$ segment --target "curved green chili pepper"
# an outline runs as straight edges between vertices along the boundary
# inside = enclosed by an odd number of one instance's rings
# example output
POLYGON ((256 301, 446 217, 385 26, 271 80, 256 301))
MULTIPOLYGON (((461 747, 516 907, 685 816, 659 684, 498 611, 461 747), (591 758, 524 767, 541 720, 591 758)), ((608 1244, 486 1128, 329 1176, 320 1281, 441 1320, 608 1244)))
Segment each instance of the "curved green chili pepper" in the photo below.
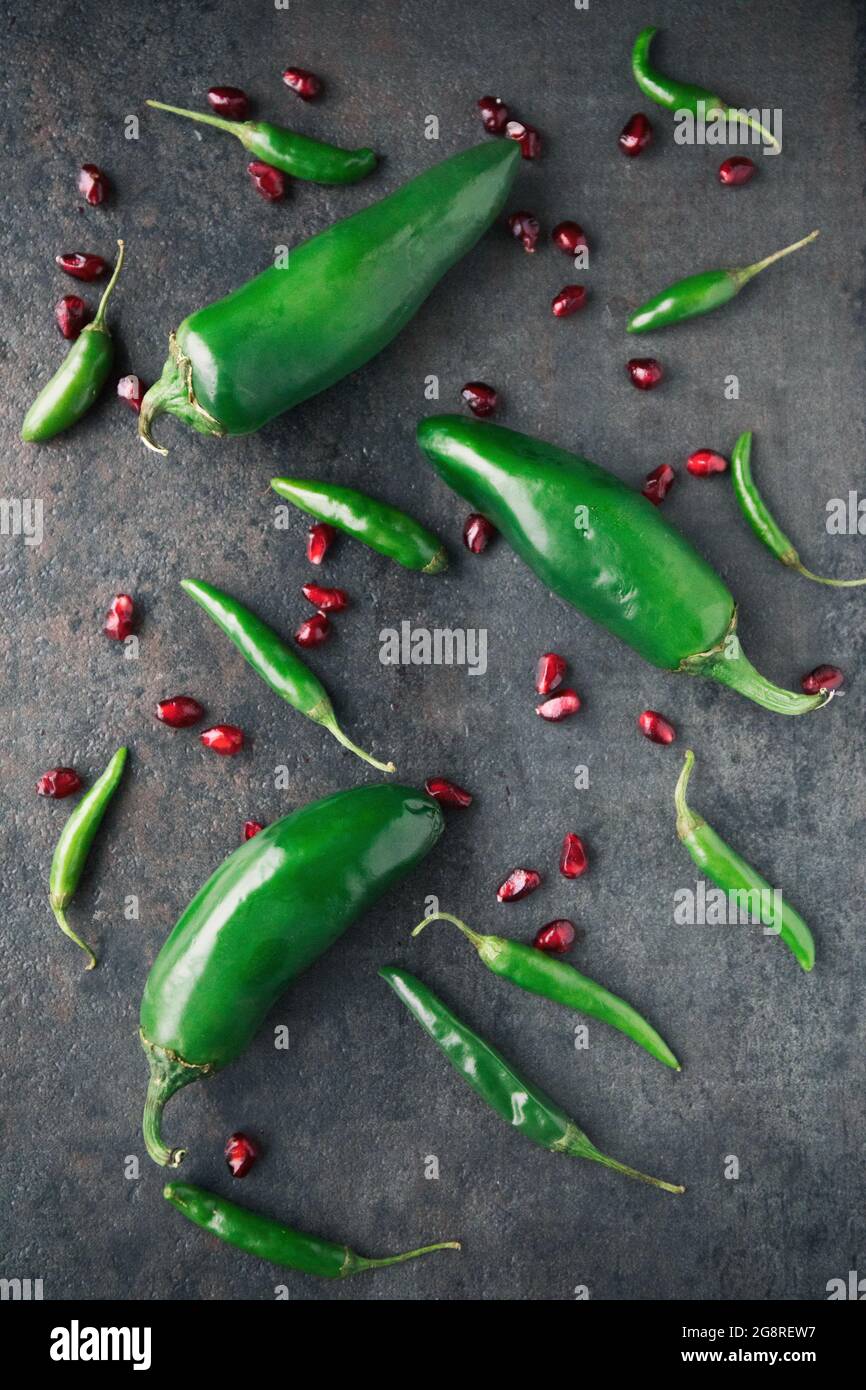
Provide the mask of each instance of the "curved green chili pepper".
POLYGON ((803 565, 794 544, 775 521, 752 479, 750 460, 752 433, 748 430, 738 438, 731 456, 731 477, 736 498, 753 531, 769 550, 786 566, 793 569, 802 576, 824 585, 836 587, 856 587, 866 584, 866 577, 846 580, 818 576, 803 565))
POLYGON ((276 264, 225 298, 189 316, 169 339, 170 353, 160 380, 148 390, 138 419, 142 442, 162 453, 150 437, 154 419, 167 411, 198 431, 214 436, 247 434, 358 369, 378 353, 404 328, 448 269, 468 252, 500 213, 521 161, 517 141, 490 141, 444 161, 371 206, 339 222, 290 252, 285 264, 276 264))
POLYGON ((571 1118, 543 1092, 523 1078, 500 1053, 471 1030, 424 984, 408 972, 387 966, 379 972, 456 1070, 488 1105, 529 1140, 551 1151, 596 1161, 621 1173, 673 1193, 682 1193, 686 1189, 659 1180, 622 1164, 599 1151, 571 1118))
POLYGON ((564 961, 517 941, 476 933, 457 917, 447 912, 439 911, 425 918, 411 933, 416 937, 431 921, 446 920, 458 927, 476 949, 482 962, 494 973, 527 991, 602 1021, 625 1034, 654 1057, 672 1069, 681 1070, 679 1062, 662 1037, 632 1006, 564 961))
POLYGON ((549 444, 490 423, 445 415, 421 421, 417 440, 445 482, 492 522, 546 586, 627 643, 653 665, 674 672, 708 677, 731 687, 766 708, 782 714, 803 714, 825 703, 825 697, 804 695, 777 687, 756 671, 744 654, 736 634, 736 603, 722 580, 645 497, 596 465, 549 444))
POLYGON ((285 127, 261 121, 232 121, 213 115, 177 107, 153 100, 146 100, 148 106, 212 126, 235 136, 254 157, 296 178, 321 184, 348 184, 356 182, 372 172, 377 163, 377 155, 369 148, 348 150, 301 135, 285 127))
POLYGON ((321 682, 275 631, 237 600, 215 587, 200 580, 183 579, 180 587, 196 601, 239 650, 258 675, 282 698, 312 721, 324 727, 346 748, 368 764, 387 774, 396 771, 393 762, 381 763, 352 742, 339 726, 330 697, 321 682))
POLYGON ((789 904, 781 900, 781 924, 775 909, 775 894, 769 883, 715 832, 686 802, 686 789, 694 762, 694 752, 686 750, 684 765, 676 787, 677 833, 695 863, 707 877, 727 893, 746 894, 750 915, 754 915, 755 900, 752 895, 758 895, 757 914, 764 925, 774 930, 790 949, 803 969, 808 972, 814 967, 815 944, 807 924, 789 904))
POLYGON ((347 790, 311 803, 265 828, 230 854, 193 899, 157 955, 145 985, 140 1014, 140 1037, 151 1069, 142 1127, 147 1152, 159 1165, 178 1166, 185 1151, 167 1148, 160 1134, 163 1107, 177 1090, 228 1065, 246 1049, 271 1007, 294 979, 333 944, 357 918, 418 864, 438 840, 444 825, 440 806, 422 792, 392 783, 347 790))
POLYGON ((443 545, 433 533, 402 511, 349 487, 306 480, 273 477, 270 485, 277 493, 307 513, 344 531, 380 553, 409 569, 431 574, 440 572, 447 567, 448 559, 443 545))
POLYGON ((441 1242, 385 1258, 372 1259, 358 1255, 347 1246, 296 1231, 258 1213, 192 1184, 174 1181, 163 1188, 163 1196, 190 1221, 221 1240, 270 1263, 320 1277, 339 1279, 364 1271, 389 1266, 444 1249, 462 1249, 457 1241, 441 1242))
POLYGON ((122 268, 124 257, 124 242, 119 239, 117 260, 111 277, 100 301, 95 318, 83 328, 61 366, 39 394, 27 412, 22 426, 21 437, 24 442, 44 442, 74 425, 91 407, 102 390, 113 360, 114 346, 105 322, 108 302, 122 268))
POLYGON ((773 263, 813 241, 820 233, 816 229, 806 237, 750 266, 736 269, 723 269, 708 271, 679 280, 649 300, 631 315, 626 329, 629 333, 638 334, 662 328, 709 312, 725 305, 754 277, 773 263))
POLYGON ((64 911, 75 894, 93 840, 120 781, 127 758, 127 748, 121 747, 115 754, 105 770, 77 804, 65 824, 54 851, 49 878, 50 904, 61 930, 90 957, 85 970, 95 969, 97 959, 93 951, 70 927, 64 911))
POLYGON ((642 30, 635 41, 632 53, 632 72, 638 86, 653 102, 671 111, 685 110, 708 119, 720 115, 736 120, 754 130, 778 151, 781 147, 772 133, 746 112, 731 106, 713 93, 695 84, 681 82, 667 77, 652 66, 650 59, 650 47, 658 29, 650 25, 642 30))

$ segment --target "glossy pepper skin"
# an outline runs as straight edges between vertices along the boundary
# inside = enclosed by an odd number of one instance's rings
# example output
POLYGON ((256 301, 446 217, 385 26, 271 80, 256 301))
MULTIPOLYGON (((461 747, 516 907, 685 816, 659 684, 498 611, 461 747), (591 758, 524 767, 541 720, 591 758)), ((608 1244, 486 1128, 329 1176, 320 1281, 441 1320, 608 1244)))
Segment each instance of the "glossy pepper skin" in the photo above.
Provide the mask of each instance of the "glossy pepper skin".
POLYGON ((178 1166, 184 1151, 166 1148, 160 1136, 161 1111, 170 1096, 181 1087, 229 1064, 246 1049, 267 1013, 289 984, 343 934, 353 921, 430 852, 445 825, 439 805, 422 792, 403 786, 387 784, 352 789, 315 801, 267 827, 228 856, 194 898, 158 954, 147 979, 140 1014, 141 1039, 152 1070, 143 1120, 145 1143, 151 1158, 165 1166, 178 1166))
POLYGON ((777 688, 758 673, 747 660, 735 635, 736 611, 734 600, 721 578, 645 497, 596 465, 549 444, 490 423, 449 415, 428 417, 418 426, 418 442, 445 482, 494 524, 545 585, 632 647, 651 664, 670 671, 709 676, 779 713, 800 714, 818 707, 822 699, 777 688))
POLYGON ((520 148, 512 142, 493 140, 442 162, 384 199, 338 223, 291 251, 286 267, 273 266, 225 298, 187 317, 170 340, 170 354, 161 378, 146 394, 138 421, 141 439, 152 448, 151 427, 156 416, 168 411, 202 433, 219 436, 247 434, 366 364, 404 328, 448 269, 466 254, 500 213, 520 163, 520 148))
POLYGON ((432 574, 440 572, 447 567, 448 557, 443 545, 435 535, 409 515, 392 506, 349 487, 309 480, 273 478, 270 485, 279 495, 309 514, 345 532, 406 568, 432 574))

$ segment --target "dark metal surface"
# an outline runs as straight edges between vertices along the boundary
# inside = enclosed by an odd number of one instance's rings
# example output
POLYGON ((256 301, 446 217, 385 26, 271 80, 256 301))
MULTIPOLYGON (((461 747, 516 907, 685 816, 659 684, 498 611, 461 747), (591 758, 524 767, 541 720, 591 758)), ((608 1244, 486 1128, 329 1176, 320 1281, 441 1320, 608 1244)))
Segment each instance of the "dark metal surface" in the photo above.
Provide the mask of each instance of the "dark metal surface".
POLYGON ((855 3, 619 4, 576 9, 568 0, 407 3, 294 0, 290 3, 34 4, 3 3, 4 125, 2 496, 44 499, 43 544, 2 535, 2 1012, 4 1123, 2 1276, 43 1278, 46 1297, 271 1299, 278 1284, 294 1299, 571 1299, 581 1285, 596 1299, 824 1298, 827 1280, 866 1266, 862 1172, 864 1092, 863 630, 863 596, 821 590, 782 570, 744 526, 726 480, 690 480, 684 456, 754 428, 756 477, 814 570, 851 576, 866 569, 862 540, 826 535, 824 508, 863 480, 864 39, 855 3), (396 762, 403 781, 450 774, 477 793, 428 863, 293 988, 271 1021, 289 1025, 290 1051, 275 1051, 270 1026, 231 1070, 178 1096, 167 1111, 166 1136, 190 1147, 184 1175, 372 1255, 457 1236, 465 1249, 333 1287, 259 1265, 188 1228, 160 1197, 164 1176, 144 1156, 138 1128, 147 1070, 135 1036, 139 997, 150 961, 187 900, 237 840, 244 817, 271 820, 306 800, 367 779, 364 767, 267 691, 177 587, 187 573, 229 588, 289 633, 304 614, 303 520, 277 531, 268 479, 278 471, 350 482, 406 507, 451 539, 452 569, 436 579, 413 575, 344 540, 320 572, 354 597, 331 642, 313 657, 353 737, 396 762), (52 267, 58 250, 128 251, 112 314, 121 366, 153 380, 177 322, 267 264, 275 253, 483 136, 473 102, 498 92, 545 133, 544 161, 523 168, 512 206, 583 223, 593 246, 585 312, 558 323, 547 306, 572 269, 548 244, 529 258, 499 228, 446 280, 396 346, 356 376, 250 438, 217 444, 160 420, 169 460, 146 453, 112 387, 81 426, 42 449, 18 442, 24 408, 63 356, 51 305, 76 287, 52 267), (825 659, 851 673, 846 697, 807 719, 776 718, 723 689, 658 673, 547 594, 502 544, 471 558, 458 545, 463 512, 414 449, 413 424, 427 410, 457 408, 460 385, 474 377, 502 390, 502 421, 574 448, 635 482, 663 460, 679 466, 667 513, 723 572, 740 602, 745 650, 784 685, 825 659), (375 974, 389 960, 413 968, 570 1110, 608 1153, 689 1187, 678 1199, 524 1145, 465 1089, 375 974), (493 980, 451 927, 407 939, 430 894, 480 928, 528 938, 548 918, 570 914, 588 930, 574 963, 630 999, 658 1025, 685 1062, 677 1077, 600 1025, 576 1051, 571 1016, 493 980), (674 834, 672 791, 686 745, 698 751, 692 801, 800 907, 816 932, 819 963, 808 978, 779 943, 747 928, 675 927, 673 894, 696 880, 674 834), (233 141, 145 109, 146 96, 196 106, 214 82, 246 87, 261 115, 349 145, 371 144, 386 157, 370 181, 337 191, 299 184, 275 207, 257 197, 233 141), (714 176, 725 151, 677 147, 670 116, 649 109, 629 78, 629 45, 648 18, 661 26, 659 65, 741 101, 783 109, 785 150, 744 190, 722 190, 714 176), (70 914, 102 959, 92 976, 54 926, 46 901, 49 857, 69 806, 36 800, 32 783, 47 766, 72 762, 92 781, 121 741, 131 745, 131 765, 70 914), (719 315, 637 343, 622 331, 629 307, 683 273, 760 257, 819 225, 820 241, 770 272, 719 315), (488 671, 379 664, 379 632, 402 623, 487 629, 488 671), (205 699, 210 720, 239 722, 251 737, 243 756, 223 761, 152 720, 153 701, 180 690, 205 699), (533 663, 549 647, 568 656, 586 707, 571 723, 546 727, 534 716, 533 663), (133 592, 143 614, 137 660, 100 635, 102 615, 116 591, 133 592), (220 1149, 234 1127, 261 1135, 267 1155, 245 1183, 230 1183, 220 1149), (651 113, 658 139, 646 157, 626 162, 615 148, 618 129, 635 109, 651 113), (592 846, 592 873, 571 885, 555 873, 560 839, 572 828, 592 846), (516 862, 546 873, 541 892, 501 908, 493 889, 516 862), (659 355, 669 379, 651 396, 632 390, 622 364, 637 351, 659 355), (116 190, 105 208, 87 209, 75 193, 80 162, 104 165, 116 190), (643 741, 634 718, 649 705, 675 720, 681 742, 667 750, 643 741), (279 81, 289 62, 323 74, 327 96, 305 107, 279 81), (573 790, 575 765, 590 767, 590 789, 573 790), (440 404, 424 400, 428 376, 439 376, 440 404), (739 377, 740 400, 724 399, 727 375, 739 377), (124 920, 127 897, 138 897, 140 921, 124 920), (724 1178, 727 1155, 739 1158, 739 1180, 724 1178))

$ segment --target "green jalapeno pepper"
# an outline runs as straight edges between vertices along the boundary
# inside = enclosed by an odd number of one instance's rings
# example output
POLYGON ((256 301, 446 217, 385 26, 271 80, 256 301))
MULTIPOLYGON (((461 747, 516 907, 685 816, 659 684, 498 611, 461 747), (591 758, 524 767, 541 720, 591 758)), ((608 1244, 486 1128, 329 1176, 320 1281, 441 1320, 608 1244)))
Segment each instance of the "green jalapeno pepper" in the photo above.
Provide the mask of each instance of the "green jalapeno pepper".
POLYGON ((271 824, 233 852, 196 895, 161 949, 149 973, 141 1005, 141 1039, 151 1070, 142 1128, 148 1153, 159 1165, 177 1166, 185 1151, 166 1147, 159 1133, 165 1102, 180 1088, 229 1064, 246 1049, 268 1011, 289 984, 345 932, 349 925, 432 849, 443 829, 442 811, 433 799, 409 787, 387 784, 347 790, 314 802, 271 824))
POLYGON ((431 574, 440 572, 447 567, 448 561, 444 547, 436 536, 411 517, 396 508, 346 486, 285 478, 273 478, 270 485, 277 493, 307 513, 344 531, 380 553, 409 569, 431 574))
POLYGON ((783 899, 779 900, 768 882, 715 832, 686 802, 686 790, 694 763, 694 753, 687 749, 684 765, 675 790, 678 835, 694 862, 708 878, 727 893, 737 895, 737 906, 749 908, 749 915, 758 916, 763 924, 781 937, 805 971, 812 971, 815 957, 815 945, 809 927, 796 911, 783 899))
POLYGON ((550 444, 489 423, 445 415, 424 419, 418 427, 418 442, 446 483, 493 523, 546 586, 627 643, 653 665, 674 672, 709 677, 731 687, 770 710, 794 715, 815 709, 826 700, 778 688, 757 672, 745 656, 736 635, 736 605, 724 582, 644 496, 597 466, 550 444))
POLYGON ((75 893, 92 844, 109 804, 120 782, 127 759, 127 748, 120 747, 104 771, 77 804, 64 825, 53 855, 49 879, 49 901, 57 922, 63 932, 89 956, 85 970, 92 970, 98 962, 93 950, 69 927, 65 911, 75 893))
POLYGON ((657 1179, 620 1163, 599 1151, 574 1121, 553 1100, 527 1080, 490 1044, 478 1036, 427 987, 411 973, 388 966, 379 971, 416 1020, 438 1046, 454 1068, 491 1108, 529 1140, 551 1151, 596 1161, 618 1172, 673 1193, 682 1193, 685 1189, 657 1179))
POLYGON ((191 1222, 227 1243, 268 1262, 319 1277, 339 1279, 364 1271, 389 1266, 444 1249, 461 1249, 457 1241, 441 1242, 389 1257, 372 1259, 358 1255, 347 1246, 296 1231, 260 1214, 191 1184, 173 1181, 163 1188, 163 1196, 191 1222))
POLYGON ((485 143, 442 162, 377 203, 341 221, 290 252, 285 266, 275 265, 223 299, 189 316, 170 337, 170 353, 161 378, 146 394, 139 417, 139 436, 152 449, 151 428, 156 417, 168 411, 196 430, 214 436, 247 434, 358 369, 385 347, 405 327, 446 271, 470 249, 500 212, 521 161, 518 143, 504 140, 485 143))

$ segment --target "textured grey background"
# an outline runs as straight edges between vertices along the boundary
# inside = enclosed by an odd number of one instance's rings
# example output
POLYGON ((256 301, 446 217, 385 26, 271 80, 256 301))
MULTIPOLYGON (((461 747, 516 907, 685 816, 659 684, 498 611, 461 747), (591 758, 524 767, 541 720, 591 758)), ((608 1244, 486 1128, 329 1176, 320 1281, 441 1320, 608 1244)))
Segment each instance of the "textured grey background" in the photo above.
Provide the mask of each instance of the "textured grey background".
POLYGON ((824 533, 824 505, 861 483, 864 451, 862 33, 856 5, 292 0, 287 12, 270 3, 5 4, 2 495, 42 497, 46 535, 40 548, 2 536, 3 1275, 44 1279, 46 1298, 569 1299, 585 1283, 597 1299, 823 1298, 827 1279, 865 1268, 862 596, 819 589, 787 573, 754 541, 724 480, 691 480, 681 466, 692 449, 754 429, 761 486, 815 569, 850 576, 866 569, 860 540, 824 533), (465 1250, 336 1287, 278 1272, 204 1238, 160 1200, 163 1177, 144 1157, 138 1127, 146 1064, 138 1051, 136 1010, 148 966, 183 905, 235 842, 248 815, 271 820, 310 798, 369 780, 363 765, 278 702, 177 590, 184 574, 204 576, 290 632, 306 609, 298 591, 308 569, 300 518, 288 535, 272 528, 274 472, 294 472, 358 484, 403 505, 451 538, 449 574, 427 581, 344 540, 323 571, 355 604, 313 661, 360 742, 395 757, 402 780, 443 772, 467 784, 478 797, 407 886, 365 919, 289 993, 273 1019, 292 1030, 290 1053, 275 1053, 267 1027, 239 1063, 171 1104, 168 1137, 189 1143, 185 1175, 371 1254, 461 1236, 465 1250), (110 391, 76 430, 47 447, 23 447, 20 417, 65 350, 52 321, 52 302, 76 287, 52 267, 59 250, 94 249, 110 256, 117 234, 127 238, 127 269, 113 301, 120 365, 153 380, 183 315, 243 281, 293 243, 482 137, 473 102, 496 92, 546 137, 545 159, 523 168, 512 202, 551 223, 574 216, 592 239, 591 299, 581 316, 558 323, 547 312, 569 263, 548 245, 526 258, 500 226, 448 277, 397 344, 363 371, 255 436, 216 444, 161 421, 167 461, 137 444, 132 418, 110 391), (547 594, 501 543, 479 559, 458 545, 464 507, 437 481, 412 444, 426 376, 438 374, 446 410, 467 378, 495 382, 505 401, 500 420, 575 448, 636 483, 662 460, 681 465, 666 512, 720 569, 740 600, 745 649, 768 675, 790 685, 821 659, 849 672, 848 692, 825 713, 796 721, 774 716, 710 684, 660 674, 547 594), (598 1145, 633 1164, 689 1185, 677 1199, 524 1145, 466 1090, 375 975, 392 960, 415 969, 583 1122, 598 1145), (573 1017, 498 983, 447 926, 406 939, 428 893, 481 928, 526 938, 553 915, 572 914, 588 931, 574 963, 632 1000, 659 1025, 686 1063, 679 1077, 664 1070, 615 1032, 592 1026, 589 1051, 573 1050, 573 1017), (779 885, 815 927, 819 964, 811 978, 786 950, 751 929, 675 928, 675 890, 695 883, 676 841, 671 796, 684 745, 698 751, 693 802, 779 885), (369 182, 336 190, 298 184, 280 205, 263 203, 246 180, 244 151, 216 134, 146 111, 146 96, 197 106, 213 82, 243 85, 259 114, 347 144, 370 144, 386 156, 369 182), (628 54, 649 17, 663 28, 658 63, 736 100, 783 108, 785 148, 747 189, 723 191, 714 179, 722 151, 679 148, 667 114, 651 112, 630 81, 628 54), (33 781, 46 766, 73 762, 92 781, 121 740, 133 751, 71 915, 103 963, 92 976, 55 929, 45 895, 50 853, 70 806, 33 797, 33 781), (637 394, 623 368, 626 310, 666 282, 702 267, 749 262, 821 225, 820 242, 775 269, 723 313, 639 345, 664 361, 662 389, 637 394), (487 628, 490 669, 382 668, 379 629, 404 620, 487 628), (180 689, 205 698, 210 719, 240 722, 251 739, 236 761, 215 759, 188 734, 155 725, 154 700, 180 689), (533 714, 536 655, 551 646, 567 656, 586 705, 579 717, 558 727, 533 714), (110 596, 127 589, 143 614, 138 661, 129 661, 99 628, 110 596), (227 1132, 258 1133, 267 1157, 233 1188, 220 1158, 227 1132), (515 862, 547 872, 540 893, 510 908, 496 906, 494 887, 515 862), (561 834, 583 833, 592 848, 592 871, 569 886, 554 870, 561 834), (634 110, 652 113, 657 139, 649 155, 626 162, 617 131, 634 110), (305 107, 279 81, 290 61, 321 72, 327 98, 305 107), (115 187, 110 205, 88 209, 76 196, 79 164, 95 161, 115 187), (652 706, 676 721, 681 743, 668 751, 641 740, 633 722, 652 706), (571 770, 587 763, 592 787, 574 792, 571 770), (723 399, 723 377, 736 372, 741 400, 723 399), (138 894, 141 922, 125 922, 126 894, 138 894), (291 788, 276 792, 272 769, 286 764, 291 788), (424 1180, 425 1155, 438 1155, 439 1181, 424 1180), (738 1155, 739 1181, 723 1178, 725 1155, 738 1155), (124 117, 141 120, 138 141, 124 139, 124 117), (424 117, 440 120, 438 143, 425 140, 424 117), (124 1176, 128 1155, 143 1155, 137 1179, 124 1176))

